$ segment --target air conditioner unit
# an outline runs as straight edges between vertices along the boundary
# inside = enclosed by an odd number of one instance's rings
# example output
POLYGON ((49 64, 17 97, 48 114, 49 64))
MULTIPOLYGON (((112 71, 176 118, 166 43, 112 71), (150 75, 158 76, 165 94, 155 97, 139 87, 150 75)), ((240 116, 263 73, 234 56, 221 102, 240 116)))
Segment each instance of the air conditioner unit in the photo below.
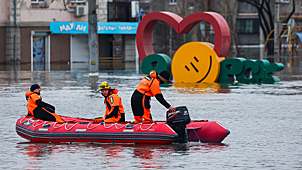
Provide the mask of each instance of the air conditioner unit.
POLYGON ((70 0, 71 3, 85 3, 86 0, 70 0))
POLYGON ((280 0, 280 3, 290 3, 290 0, 280 0))
POLYGON ((80 16, 87 15, 87 6, 76 6, 75 9, 75 16, 80 16))

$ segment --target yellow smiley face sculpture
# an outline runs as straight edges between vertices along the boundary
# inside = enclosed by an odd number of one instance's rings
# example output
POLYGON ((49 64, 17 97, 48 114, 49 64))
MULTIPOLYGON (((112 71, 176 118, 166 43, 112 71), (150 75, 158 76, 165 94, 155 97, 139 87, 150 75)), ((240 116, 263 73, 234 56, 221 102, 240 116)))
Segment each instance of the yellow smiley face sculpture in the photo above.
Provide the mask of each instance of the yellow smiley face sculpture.
POLYGON ((197 82, 195 83, 204 82, 215 82, 218 78, 220 71, 220 62, 225 58, 221 57, 218 57, 216 53, 213 48, 213 44, 205 42, 189 42, 180 47, 176 52, 173 58, 171 66, 171 70, 174 78, 176 82, 197 82))

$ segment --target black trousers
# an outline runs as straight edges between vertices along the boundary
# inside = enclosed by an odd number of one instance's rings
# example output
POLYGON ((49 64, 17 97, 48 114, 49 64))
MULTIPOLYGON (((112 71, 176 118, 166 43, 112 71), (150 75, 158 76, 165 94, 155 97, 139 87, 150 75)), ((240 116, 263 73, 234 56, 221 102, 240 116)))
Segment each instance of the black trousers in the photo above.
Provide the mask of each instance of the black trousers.
MULTIPOLYGON (((143 116, 144 114, 144 109, 149 109, 151 108, 150 102, 150 98, 149 96, 145 96, 145 101, 144 98, 144 94, 140 93, 139 91, 135 90, 132 95, 131 100, 131 105, 132 111, 134 116, 143 116), (144 106, 143 105, 144 102, 144 106), (143 107, 145 106, 145 108, 143 107)), ((152 120, 152 117, 151 118, 152 120)))
POLYGON ((52 109, 48 107, 45 107, 45 109, 48 110, 46 111, 42 107, 38 107, 33 110, 34 116, 36 118, 41 120, 45 120, 45 121, 56 121, 56 118, 52 115, 49 112, 51 112, 54 113, 54 111, 52 109), (49 111, 49 112, 46 112, 49 111))

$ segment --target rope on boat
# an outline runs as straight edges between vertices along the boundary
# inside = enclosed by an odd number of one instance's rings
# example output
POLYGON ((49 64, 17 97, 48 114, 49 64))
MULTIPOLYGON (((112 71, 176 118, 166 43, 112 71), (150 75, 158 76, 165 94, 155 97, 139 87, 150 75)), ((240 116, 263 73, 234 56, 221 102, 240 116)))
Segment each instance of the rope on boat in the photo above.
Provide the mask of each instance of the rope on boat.
POLYGON ((189 124, 193 129, 192 129, 199 140, 200 141, 201 141, 198 135, 195 130, 192 126, 193 125, 189 124))
MULTIPOLYGON (((43 125, 41 126, 44 127, 44 125, 49 121, 45 121, 43 125)), ((50 124, 49 124, 50 126, 52 125, 50 124)))
POLYGON ((118 130, 123 128, 127 126, 129 123, 128 123, 123 126, 119 128, 118 128, 116 123, 115 125, 116 129, 118 129, 118 130))
MULTIPOLYGON (((20 124, 24 123, 22 121, 25 117, 27 117, 26 115, 25 116, 23 116, 23 118, 20 120, 20 124)), ((26 121, 34 121, 34 120, 31 120, 32 118, 30 118, 27 120, 26 121)), ((24 122, 25 122, 25 121, 24 122)))
MULTIPOLYGON (((76 125, 80 123, 81 122, 77 122, 71 126, 72 127, 68 129, 67 126, 68 123, 64 123, 58 127, 56 127, 54 126, 58 123, 56 121, 53 125, 52 131, 53 130, 60 128, 65 125, 65 130, 70 130, 76 125)), ((36 125, 36 123, 42 121, 40 120, 32 120, 32 118, 30 118, 26 120, 26 121, 30 122, 28 121, 34 122, 32 126, 35 127, 42 125, 43 127, 47 122, 48 121, 44 121, 44 123, 41 123, 36 125)), ((22 123, 23 119, 27 116, 23 116, 21 120, 20 121, 21 125, 23 123, 23 121, 22 123)), ((95 125, 94 129, 96 127, 95 125)))
MULTIPOLYGON (((68 123, 64 123, 61 125, 57 127, 55 126, 57 123, 56 121, 53 125, 52 131, 53 130, 60 128, 65 125, 65 130, 70 130, 75 126, 81 122, 77 122, 74 124, 68 129, 67 126, 68 123)), ((111 125, 107 127, 105 125, 105 121, 104 124, 104 128, 108 129, 112 127, 114 125, 116 129, 119 129, 117 130, 124 128, 128 125, 130 124, 128 123, 120 127, 117 126, 118 123, 111 124, 111 125)), ((47 122, 48 121, 43 121, 45 122, 37 125, 34 125, 41 120, 32 120, 32 118, 30 118, 25 121, 28 121, 35 122, 34 124, 33 122, 33 127, 36 127, 40 125, 44 126, 47 122)), ((146 131, 150 129, 155 123, 152 123, 147 129, 143 129, 142 127, 143 123, 139 123, 139 124, 135 125, 133 128, 138 125, 140 124, 140 127, 139 129, 143 130, 141 131, 146 131)), ((101 125, 100 123, 95 126, 91 128, 89 126, 93 123, 89 123, 88 125, 87 123, 87 129, 91 129, 90 130, 95 128, 100 125, 101 125)), ((23 123, 22 120, 23 122, 23 119, 27 116, 23 116, 21 120, 20 119, 20 123, 23 123)), ((195 130, 194 132, 196 133, 195 130)))
POLYGON ((111 126, 107 127, 105 127, 105 121, 103 125, 104 125, 104 128, 110 128, 114 125, 118 123, 111 124, 111 126))
POLYGON ((144 129, 142 127, 143 124, 141 122, 140 128, 141 130, 146 131, 150 129, 155 123, 153 123, 148 127, 150 128, 144 129))
POLYGON ((76 125, 80 123, 81 122, 77 122, 73 125, 72 125, 70 129, 67 129, 67 123, 63 123, 65 124, 65 130, 70 130, 76 125))
POLYGON ((21 120, 20 119, 20 124, 22 124, 22 120, 27 116, 23 116, 21 120))
POLYGON ((93 123, 89 123, 88 125, 87 123, 87 129, 93 129, 100 125, 100 123, 93 127, 94 128, 89 128, 89 125, 93 123))
POLYGON ((62 127, 65 123, 59 126, 60 127, 56 127, 54 126, 58 123, 56 121, 53 125, 52 131, 53 130, 54 130, 62 127))
POLYGON ((40 121, 41 120, 37 120, 34 124, 33 122, 33 125, 31 126, 36 127, 42 124, 44 125, 45 124, 45 120, 43 124, 43 121, 41 124, 35 125, 36 123, 40 121))
MULTIPOLYGON (((42 126, 43 128, 44 126, 48 121, 45 121, 42 126)), ((47 124, 50 125, 51 127, 51 124, 47 124)))
MULTIPOLYGON (((35 125, 35 124, 40 121, 42 120, 32 120, 32 118, 30 118, 27 120, 26 121, 30 122, 28 121, 35 122, 34 124, 33 122, 33 127, 38 127, 36 126, 42 125, 42 127, 49 121, 43 121, 45 122, 37 125, 35 125)), ((21 120, 20 119, 20 124, 24 123, 21 121, 26 117, 28 116, 23 116, 21 120)), ((25 122, 25 121, 24 120, 24 122, 25 122)))

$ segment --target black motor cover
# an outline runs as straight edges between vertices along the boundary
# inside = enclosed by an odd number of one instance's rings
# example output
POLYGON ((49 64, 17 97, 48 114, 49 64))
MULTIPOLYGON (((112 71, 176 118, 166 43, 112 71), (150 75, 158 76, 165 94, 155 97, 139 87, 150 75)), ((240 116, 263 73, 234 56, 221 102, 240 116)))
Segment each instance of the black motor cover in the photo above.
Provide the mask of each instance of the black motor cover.
POLYGON ((179 106, 181 107, 176 107, 176 112, 170 113, 172 112, 167 111, 167 119, 166 123, 178 134, 178 138, 174 141, 177 143, 187 143, 188 141, 188 137, 187 132, 186 125, 190 123, 190 118, 188 110, 186 107, 187 106, 179 106))
POLYGON ((188 110, 186 106, 178 106, 180 107, 176 107, 176 112, 170 113, 172 112, 167 111, 167 124, 171 125, 182 124, 189 124, 190 122, 190 118, 188 110))

